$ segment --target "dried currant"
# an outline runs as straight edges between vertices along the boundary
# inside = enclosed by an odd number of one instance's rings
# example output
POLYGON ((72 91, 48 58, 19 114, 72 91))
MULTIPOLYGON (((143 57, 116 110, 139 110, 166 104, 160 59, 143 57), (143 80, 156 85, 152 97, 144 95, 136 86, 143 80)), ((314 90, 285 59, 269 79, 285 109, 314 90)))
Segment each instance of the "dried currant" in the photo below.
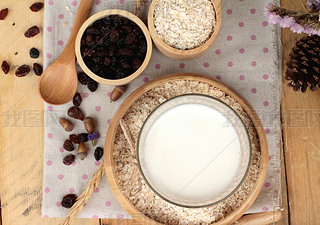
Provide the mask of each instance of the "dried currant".
POLYGON ((66 208, 71 208, 73 206, 77 199, 77 196, 74 194, 69 194, 65 196, 64 196, 61 202, 61 205, 66 208))
POLYGON ((97 147, 95 150, 94 154, 94 158, 98 161, 102 158, 104 152, 102 148, 101 147, 97 147))
POLYGON ((40 54, 38 49, 35 48, 31 48, 29 54, 31 58, 38 58, 40 54))
POLYGON ((83 72, 79 72, 78 74, 78 78, 79 82, 83 85, 87 85, 89 80, 90 79, 88 75, 87 75, 83 72))
POLYGON ((79 120, 83 121, 85 117, 82 111, 79 107, 74 106, 70 108, 69 108, 67 113, 68 115, 69 116, 75 119, 79 119, 79 120))
POLYGON ((82 98, 80 94, 78 92, 74 95, 73 100, 73 102, 74 106, 80 106, 82 102, 82 98))
POLYGON ((4 8, 6 9, 2 9, 0 12, 0 20, 4 20, 7 16, 8 14, 8 10, 9 12, 8 8, 4 8))
POLYGON ((69 135, 69 139, 72 140, 70 141, 76 144, 79 144, 81 142, 78 135, 76 134, 73 134, 69 135))
POLYGON ((9 73, 10 69, 10 67, 8 63, 6 62, 8 61, 3 61, 1 67, 4 73, 7 74, 9 73))
POLYGON ((75 156, 72 154, 70 154, 68 155, 63 158, 63 163, 68 166, 72 164, 75 160, 75 156))
POLYGON ((140 67, 142 63, 140 59, 135 58, 134 60, 133 58, 133 61, 132 66, 135 71, 140 67))
POLYGON ((30 28, 24 33, 25 37, 30 38, 34 37, 35 36, 40 33, 40 30, 38 26, 34 26, 30 28))
POLYGON ((30 6, 30 10, 33 12, 37 12, 41 10, 43 6, 43 3, 39 2, 37 3, 35 3, 30 6))
POLYGON ((90 79, 88 83, 88 88, 91 92, 95 92, 96 91, 98 87, 98 83, 92 79, 90 79))
POLYGON ((66 151, 73 151, 74 149, 73 143, 69 140, 67 138, 64 142, 63 147, 66 151))
POLYGON ((128 44, 129 45, 134 43, 135 41, 136 43, 136 35, 132 32, 128 34, 126 38, 126 44, 128 44))
POLYGON ((82 133, 78 135, 78 137, 81 143, 82 142, 87 142, 89 140, 88 137, 88 133, 82 133))
POLYGON ((16 70, 15 75, 18 77, 23 77, 27 75, 30 71, 30 67, 26 65, 23 65, 21 66, 16 70))
POLYGON ((33 66, 33 70, 36 75, 39 76, 43 73, 43 69, 42 65, 38 64, 39 63, 34 63, 33 66))

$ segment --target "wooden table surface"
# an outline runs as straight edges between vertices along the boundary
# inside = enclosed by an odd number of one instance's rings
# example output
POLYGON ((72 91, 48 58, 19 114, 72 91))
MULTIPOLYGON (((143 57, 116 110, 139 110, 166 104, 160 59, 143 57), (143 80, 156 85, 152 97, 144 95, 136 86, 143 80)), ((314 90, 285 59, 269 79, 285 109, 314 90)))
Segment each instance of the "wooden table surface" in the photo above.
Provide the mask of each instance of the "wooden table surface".
MULTIPOLYGON (((28 51, 33 47, 42 48, 42 34, 28 40, 22 35, 30 26, 37 25, 42 28, 43 20, 43 10, 37 13, 31 13, 29 7, 35 0, 0 0, 0 10, 9 7, 9 14, 5 21, 0 21, 0 61, 7 60, 13 69, 7 76, 0 72, 0 174, 0 199, 1 203, 0 218, 0 225, 51 225, 60 223, 63 219, 49 218, 41 218, 42 184, 43 156, 43 103, 37 92, 38 77, 32 73, 23 78, 15 77, 14 72, 16 67, 23 64, 31 66, 35 62, 42 63, 41 55, 38 60, 30 59, 28 51)), ((282 81, 282 122, 284 146, 284 152, 282 169, 283 205, 285 209, 282 220, 276 224, 280 225, 291 224, 295 225, 314 224, 319 224, 320 214, 318 210, 320 206, 320 174, 317 170, 320 166, 320 129, 318 112, 320 114, 320 91, 304 94, 296 93, 286 86, 287 81, 282 81)), ((292 34, 287 28, 282 31, 283 53, 283 72, 286 68, 285 65, 288 55, 294 44, 302 35, 292 34)), ((87 219, 77 219, 76 225, 136 224, 133 221, 126 221, 87 219)), ((281 5, 289 9, 305 10, 303 4, 298 0, 282 0, 281 5)))

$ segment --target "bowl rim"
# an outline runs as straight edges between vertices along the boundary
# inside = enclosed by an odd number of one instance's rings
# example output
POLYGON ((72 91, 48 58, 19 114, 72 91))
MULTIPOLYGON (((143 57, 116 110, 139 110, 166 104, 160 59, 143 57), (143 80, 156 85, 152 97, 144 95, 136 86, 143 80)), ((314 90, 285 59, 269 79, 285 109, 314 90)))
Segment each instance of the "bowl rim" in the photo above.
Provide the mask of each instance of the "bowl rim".
POLYGON ((206 52, 210 49, 217 37, 220 31, 221 27, 221 0, 209 0, 213 5, 214 6, 216 22, 216 26, 209 39, 207 40, 201 45, 195 48, 191 49, 183 50, 176 48, 173 47, 169 45, 160 38, 156 30, 155 31, 154 18, 154 13, 155 7, 159 0, 153 0, 150 5, 149 7, 148 14, 148 28, 151 36, 156 45, 160 45, 163 48, 170 54, 172 54, 182 56, 187 56, 197 54, 200 52, 206 52))
POLYGON ((116 86, 120 85, 124 85, 130 82, 138 77, 146 68, 151 58, 152 52, 152 40, 149 31, 146 26, 142 21, 142 20, 132 13, 124 10, 116 9, 107 9, 94 14, 85 21, 82 25, 77 34, 75 44, 75 51, 77 60, 79 65, 84 72, 90 77, 96 81, 103 84, 116 86), (132 74, 124 78, 120 79, 115 79, 115 80, 103 78, 97 75, 90 70, 84 62, 81 53, 81 40, 84 33, 86 29, 96 21, 110 15, 119 15, 126 18, 130 20, 139 26, 142 31, 143 32, 147 42, 147 50, 145 58, 143 62, 139 68, 132 74))
POLYGON ((207 76, 194 73, 178 73, 174 74, 170 74, 160 77, 145 84, 138 88, 130 95, 127 98, 120 106, 114 116, 110 124, 106 135, 105 144, 104 164, 108 182, 116 198, 121 205, 137 222, 145 224, 161 224, 145 215, 134 206, 125 195, 122 194, 116 174, 114 170, 113 149, 115 136, 120 125, 120 120, 125 114, 133 102, 137 100, 143 94, 151 89, 168 82, 173 81, 185 80, 202 82, 214 86, 223 91, 228 95, 231 96, 241 105, 252 121, 253 126, 256 128, 261 152, 261 164, 259 168, 260 169, 257 180, 248 196, 236 210, 226 216, 226 217, 215 223, 217 225, 225 225, 233 223, 241 217, 251 206, 257 198, 263 186, 267 174, 268 162, 268 145, 265 131, 260 119, 255 111, 248 101, 240 95, 235 90, 224 85, 220 82, 207 76))
MULTIPOLYGON (((168 202, 177 206, 188 208, 199 208, 210 207, 216 205, 230 197, 233 194, 238 190, 245 180, 248 174, 249 169, 250 167, 252 155, 252 145, 250 140, 250 136, 248 130, 245 125, 243 121, 235 110, 227 104, 219 99, 213 97, 208 95, 200 94, 196 93, 192 93, 190 94, 184 94, 173 97, 157 106, 148 116, 144 122, 140 130, 137 141, 136 148, 136 156, 140 172, 146 183, 153 192, 161 198, 168 202), (161 107, 163 107, 163 105, 168 103, 179 98, 187 97, 190 96, 196 96, 204 98, 207 98, 211 100, 216 101, 222 104, 231 110, 234 114, 239 120, 243 126, 245 130, 247 139, 249 146, 249 159, 246 166, 247 167, 240 181, 237 185, 231 192, 221 199, 217 201, 202 205, 189 205, 181 204, 169 199, 162 195, 151 185, 146 176, 143 170, 140 160, 139 151, 140 153, 139 148, 141 142, 141 138, 142 132, 145 127, 146 123, 150 120, 151 116, 161 107)), ((204 201, 208 201, 210 200, 206 200, 204 201)))

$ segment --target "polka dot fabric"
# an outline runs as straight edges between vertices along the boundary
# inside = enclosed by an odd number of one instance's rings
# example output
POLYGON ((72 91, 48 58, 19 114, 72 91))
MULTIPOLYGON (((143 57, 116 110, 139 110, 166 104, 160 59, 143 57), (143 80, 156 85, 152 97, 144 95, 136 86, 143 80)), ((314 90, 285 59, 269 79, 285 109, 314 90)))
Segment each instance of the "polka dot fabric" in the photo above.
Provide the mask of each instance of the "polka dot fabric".
MULTIPOLYGON (((93 93, 79 83, 78 91, 83 98, 82 109, 86 116, 94 117, 97 122, 97 129, 102 137, 97 141, 97 146, 103 147, 106 133, 113 116, 119 106, 126 97, 140 86, 162 75, 173 73, 190 72, 206 75, 224 83, 239 92, 254 107, 261 119, 266 131, 269 148, 269 170, 260 195, 257 200, 248 212, 265 212, 279 206, 280 180, 280 149, 279 145, 280 137, 279 115, 280 109, 280 76, 278 72, 278 54, 274 48, 277 44, 272 26, 267 23, 263 13, 263 7, 267 4, 267 0, 256 1, 252 0, 222 0, 222 25, 220 33, 211 50, 205 55, 195 60, 187 61, 178 61, 167 58, 154 48, 150 63, 142 75, 130 84, 128 91, 116 102, 110 102, 109 97, 113 87, 100 85, 97 91, 93 93)), ((58 122, 60 117, 67 117, 66 113, 72 102, 62 106, 56 106, 45 104, 44 167, 43 196, 42 213, 43 217, 64 217, 69 211, 61 206, 61 201, 63 196, 70 193, 80 195, 93 174, 101 162, 94 159, 93 153, 95 148, 88 143, 89 150, 87 158, 83 161, 76 157, 76 161, 70 166, 63 165, 62 161, 63 157, 71 153, 66 151, 62 147, 64 140, 68 138, 70 133, 66 133, 60 126, 58 122)), ((44 66, 46 67, 56 59, 65 47, 80 0, 68 0, 64 1, 52 0, 45 0, 44 41, 44 66)), ((105 176, 85 207, 78 217, 85 218, 105 218, 126 219, 131 218, 122 208, 115 198, 105 176)), ((110 8, 124 9, 132 12, 134 8, 134 1, 122 0, 95 0, 90 14, 110 8)), ((85 131, 82 122, 71 119, 75 126, 71 133, 80 133, 85 131)), ((146 14, 150 0, 143 0, 143 12, 146 14)))

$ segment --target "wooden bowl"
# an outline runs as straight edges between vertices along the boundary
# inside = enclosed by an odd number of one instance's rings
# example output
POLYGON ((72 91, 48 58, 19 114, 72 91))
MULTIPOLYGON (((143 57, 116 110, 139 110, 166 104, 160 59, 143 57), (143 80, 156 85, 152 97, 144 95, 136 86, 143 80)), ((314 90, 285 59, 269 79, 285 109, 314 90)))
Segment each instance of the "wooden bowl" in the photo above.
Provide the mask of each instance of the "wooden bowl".
POLYGON ((193 49, 187 50, 182 50, 172 47, 163 41, 159 36, 155 29, 154 20, 154 13, 155 7, 158 1, 159 0, 153 0, 149 7, 148 18, 148 28, 153 41, 158 50, 162 53, 168 57, 178 60, 189 60, 200 57, 209 51, 217 37, 220 31, 221 25, 221 0, 211 0, 215 10, 216 14, 216 25, 214 31, 210 37, 205 43, 200 46, 193 49))
POLYGON ((118 201, 127 212, 140 224, 159 224, 142 213, 130 202, 126 196, 121 193, 121 191, 114 168, 113 151, 115 138, 120 121, 133 103, 146 92, 158 86, 170 81, 189 80, 202 82, 214 86, 218 88, 236 100, 243 108, 252 121, 256 129, 260 144, 261 158, 261 162, 259 174, 256 183, 255 183, 252 191, 247 198, 237 209, 226 217, 215 224, 219 225, 232 223, 239 219, 250 207, 256 199, 263 185, 267 173, 268 157, 268 149, 266 137, 262 124, 258 116, 250 104, 234 91, 218 82, 209 78, 207 78, 197 74, 189 74, 182 73, 178 74, 174 74, 161 77, 145 84, 132 93, 121 105, 112 120, 107 132, 105 143, 105 153, 104 157, 106 173, 109 184, 118 201))
POLYGON ((152 52, 152 41, 148 30, 144 23, 135 15, 127 11, 115 9, 105 10, 100 12, 93 15, 88 19, 86 21, 81 27, 77 35, 75 45, 75 50, 78 63, 84 72, 93 79, 98 82, 104 84, 117 86, 126 84, 130 82, 136 78, 144 71, 148 64, 150 60, 152 52), (116 80, 102 78, 91 71, 86 65, 83 60, 81 53, 81 39, 86 29, 90 26, 96 21, 110 15, 118 15, 126 18, 132 21, 140 27, 146 39, 147 43, 147 50, 145 58, 142 64, 137 71, 130 75, 124 78, 120 79, 114 79, 116 80))

